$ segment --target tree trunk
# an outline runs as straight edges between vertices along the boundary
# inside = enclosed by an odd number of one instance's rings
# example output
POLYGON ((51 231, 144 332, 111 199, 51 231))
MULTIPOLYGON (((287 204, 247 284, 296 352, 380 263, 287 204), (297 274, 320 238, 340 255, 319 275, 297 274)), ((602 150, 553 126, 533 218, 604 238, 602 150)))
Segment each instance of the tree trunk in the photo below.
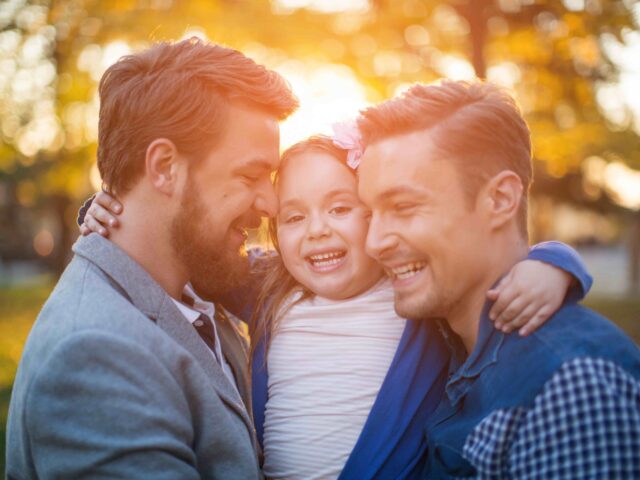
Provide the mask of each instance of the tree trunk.
POLYGON ((476 75, 480 78, 486 78, 486 67, 485 49, 488 31, 487 23, 488 19, 488 9, 494 0, 469 0, 466 2, 453 2, 454 7, 458 12, 468 23, 470 31, 470 50, 471 61, 476 75))

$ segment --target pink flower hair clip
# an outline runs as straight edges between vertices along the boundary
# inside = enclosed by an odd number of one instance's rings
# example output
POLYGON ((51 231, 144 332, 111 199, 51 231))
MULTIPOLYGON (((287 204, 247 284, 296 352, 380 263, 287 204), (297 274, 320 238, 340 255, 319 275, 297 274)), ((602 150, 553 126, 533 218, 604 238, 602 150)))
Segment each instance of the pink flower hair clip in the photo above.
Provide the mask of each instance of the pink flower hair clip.
POLYGON ((344 149, 348 151, 347 158, 347 165, 354 170, 358 168, 362 156, 364 152, 364 147, 362 143, 360 132, 355 121, 350 121, 335 123, 332 126, 334 133, 332 137, 331 136, 333 144, 339 148, 344 149))

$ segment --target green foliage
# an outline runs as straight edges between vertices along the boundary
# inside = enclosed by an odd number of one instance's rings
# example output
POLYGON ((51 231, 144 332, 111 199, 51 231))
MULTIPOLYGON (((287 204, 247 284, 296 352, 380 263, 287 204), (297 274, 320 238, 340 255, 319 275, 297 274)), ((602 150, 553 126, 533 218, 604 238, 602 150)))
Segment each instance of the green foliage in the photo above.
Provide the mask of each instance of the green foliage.
MULTIPOLYGON (((325 13, 310 9, 286 9, 284 0, 199 0, 187 2, 172 0, 113 0, 97 2, 88 0, 12 0, 0 5, 0 179, 14 184, 17 193, 35 188, 34 198, 17 198, 23 206, 49 208, 52 194, 70 199, 65 204, 76 205, 94 189, 88 175, 95 162, 97 122, 97 83, 107 63, 115 60, 123 44, 137 50, 154 41, 180 38, 187 32, 203 32, 211 40, 256 53, 268 64, 285 58, 344 64, 359 78, 372 102, 387 98, 411 82, 430 82, 443 76, 475 71, 514 88, 531 126, 537 168, 552 180, 568 174, 581 175, 582 161, 592 155, 640 168, 639 136, 630 128, 633 118, 628 112, 613 124, 605 114, 608 107, 597 101, 598 88, 617 81, 619 67, 608 59, 607 43, 623 42, 626 34, 639 28, 632 12, 634 2, 622 0, 591 0, 587 1, 539 0, 527 3, 517 0, 370 0, 368 10, 325 13)), ((542 190, 562 194, 557 198, 585 204, 586 197, 580 189, 564 192, 552 187, 542 190)), ((65 232, 73 228, 71 212, 56 212, 65 232)))
POLYGON ((220 0, 191 2, 120 0, 93 2, 88 0, 47 2, 14 0, 13 14, 2 28, 6 44, 18 44, 13 50, 2 53, 2 58, 13 61, 16 77, 27 72, 30 76, 56 69, 49 82, 36 82, 31 101, 16 101, 10 81, 0 92, 5 107, 0 109, 4 144, 0 150, 0 169, 6 177, 16 170, 16 162, 31 172, 46 196, 52 192, 65 193, 77 199, 89 192, 88 172, 95 155, 95 117, 96 86, 102 67, 98 60, 107 44, 120 40, 137 48, 156 40, 180 38, 188 29, 205 31, 210 39, 242 49, 258 45, 288 57, 340 63, 349 66, 367 87, 374 101, 390 96, 401 85, 418 81, 431 81, 450 72, 446 65, 451 58, 471 58, 479 74, 498 66, 510 69, 511 78, 501 77, 516 89, 532 126, 536 155, 554 177, 577 169, 587 155, 614 155, 640 165, 637 137, 625 123, 612 130, 605 120, 595 99, 598 82, 615 82, 617 67, 608 60, 603 44, 604 37, 622 39, 624 32, 636 28, 628 2, 620 0, 586 2, 583 10, 570 10, 562 0, 528 2, 460 1, 372 1, 369 10, 328 14, 306 9, 287 11, 277 2, 220 0), (59 132, 39 156, 21 142, 20 128, 33 126, 33 121, 52 105, 59 132), (35 43, 41 46, 30 61, 24 61, 24 50, 35 43), (17 120, 19 129, 9 125, 17 120))

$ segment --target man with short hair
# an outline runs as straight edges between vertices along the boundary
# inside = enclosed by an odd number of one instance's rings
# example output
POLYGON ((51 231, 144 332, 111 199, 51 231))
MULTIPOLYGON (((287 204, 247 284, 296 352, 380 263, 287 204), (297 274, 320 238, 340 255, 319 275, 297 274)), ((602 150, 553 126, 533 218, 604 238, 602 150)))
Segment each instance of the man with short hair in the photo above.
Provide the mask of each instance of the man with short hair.
POLYGON ((188 281, 199 291, 215 296, 242 280, 247 270, 246 256, 241 255, 248 228, 259 226, 261 216, 275 215, 278 203, 269 177, 279 164, 279 122, 297 108, 297 102, 283 78, 232 49, 193 40, 157 44, 140 53, 124 57, 106 71, 100 83, 100 111, 98 164, 106 189, 123 203, 120 225, 107 240, 96 234, 80 238, 73 248, 75 255, 43 308, 26 343, 14 385, 9 414, 7 441, 7 478, 144 478, 191 479, 201 478, 248 479, 260 477, 246 371, 246 354, 242 338, 222 309, 198 298, 188 281))
POLYGON ((412 87, 404 94, 365 111, 359 123, 366 147, 359 170, 360 197, 373 209, 367 241, 367 251, 384 265, 393 281, 397 314, 415 320, 438 321, 453 356, 442 402, 426 426, 428 457, 424 477, 433 478, 640 478, 640 354, 636 345, 612 323, 568 298, 553 319, 527 338, 493 329, 489 314, 491 304, 484 295, 517 261, 528 255, 527 194, 531 179, 531 148, 528 128, 513 98, 498 86, 476 81, 412 87))

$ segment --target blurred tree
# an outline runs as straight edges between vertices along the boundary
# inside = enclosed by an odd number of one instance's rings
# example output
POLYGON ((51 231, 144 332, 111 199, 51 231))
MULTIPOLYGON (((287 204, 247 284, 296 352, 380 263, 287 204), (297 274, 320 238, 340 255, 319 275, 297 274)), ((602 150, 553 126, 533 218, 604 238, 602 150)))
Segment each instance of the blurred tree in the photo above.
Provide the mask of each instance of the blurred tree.
POLYGON ((609 58, 607 45, 623 42, 627 33, 639 29, 632 10, 637 2, 625 0, 373 0, 367 3, 344 1, 340 12, 329 10, 326 2, 303 1, 217 0, 178 1, 174 0, 10 0, 0 5, 0 113, 2 144, 0 148, 0 180, 12 186, 11 190, 21 205, 55 210, 59 221, 56 263, 60 269, 75 229, 71 218, 79 200, 91 191, 88 173, 95 160, 97 83, 104 68, 121 54, 156 40, 181 37, 187 32, 203 32, 212 40, 263 54, 262 62, 287 57, 342 64, 351 68, 366 87, 373 102, 388 97, 411 82, 429 82, 443 76, 468 77, 477 74, 515 89, 532 129, 538 181, 533 193, 592 208, 619 211, 615 199, 603 188, 585 188, 584 159, 596 156, 640 168, 639 142, 628 109, 612 116, 602 90, 616 83, 619 66, 609 58), (571 179, 572 188, 557 188, 571 179))

